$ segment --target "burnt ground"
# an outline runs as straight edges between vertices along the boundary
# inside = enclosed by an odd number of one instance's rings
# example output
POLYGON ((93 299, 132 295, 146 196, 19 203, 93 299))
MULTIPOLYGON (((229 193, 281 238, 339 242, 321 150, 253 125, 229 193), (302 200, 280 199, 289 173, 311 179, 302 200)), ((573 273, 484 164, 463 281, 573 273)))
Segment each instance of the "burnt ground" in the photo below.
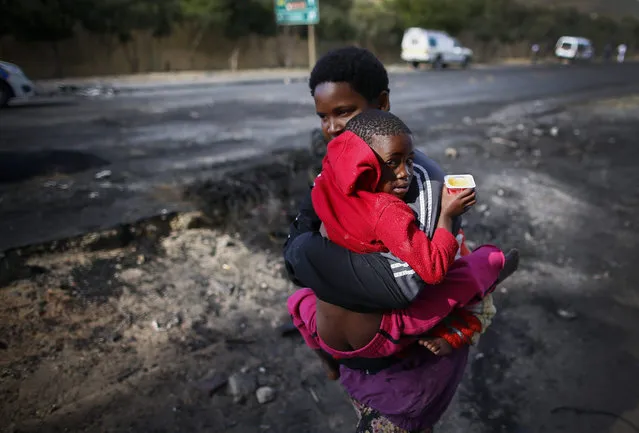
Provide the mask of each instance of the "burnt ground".
MULTIPOLYGON (((224 176, 224 170, 252 170, 246 165, 262 161, 272 154, 307 148, 309 131, 319 123, 306 82, 286 80, 248 84, 236 81, 217 86, 193 83, 176 87, 164 79, 153 86, 111 95, 72 94, 38 98, 11 107, 0 114, 0 251, 53 241, 109 228, 166 213, 195 210, 180 197, 184 186, 196 181, 224 176)), ((638 91, 639 63, 558 66, 538 65, 526 67, 497 66, 439 71, 397 71, 390 74, 393 111, 403 118, 416 130, 461 122, 464 117, 481 118, 509 103, 563 97, 619 96, 638 91)))
MULTIPOLYGON (((2 432, 26 432, 350 432, 355 416, 338 384, 325 381, 320 365, 298 337, 281 337, 277 328, 286 316, 285 299, 294 288, 285 278, 280 249, 298 196, 304 190, 309 159, 304 152, 292 152, 247 177, 195 184, 182 197, 202 210, 202 214, 168 215, 139 226, 126 226, 102 236, 84 237, 75 242, 13 252, 4 259, 12 267, 0 292, 0 381, 2 432), (273 401, 258 403, 256 388, 261 396, 274 392, 273 401), (233 190, 249 200, 236 199, 233 190)), ((636 211, 639 204, 638 96, 605 100, 519 104, 502 108, 488 116, 414 130, 420 142, 429 143, 425 150, 449 171, 474 173, 482 201, 466 218, 467 236, 476 244, 489 242, 522 250, 522 270, 497 291, 498 317, 472 353, 466 377, 438 432, 532 432, 629 433, 639 431, 639 278, 636 211)))

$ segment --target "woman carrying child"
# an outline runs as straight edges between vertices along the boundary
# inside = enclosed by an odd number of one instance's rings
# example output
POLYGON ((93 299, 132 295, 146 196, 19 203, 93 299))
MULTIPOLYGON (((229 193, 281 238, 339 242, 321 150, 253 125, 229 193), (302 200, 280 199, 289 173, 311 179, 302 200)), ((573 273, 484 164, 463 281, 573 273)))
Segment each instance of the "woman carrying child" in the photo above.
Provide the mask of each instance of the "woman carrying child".
MULTIPOLYGON (((461 379, 467 360, 468 349, 466 345, 446 356, 436 356, 430 351, 413 344, 403 351, 401 356, 393 355, 382 358, 350 358, 342 360, 340 371, 342 384, 352 396, 360 417, 357 431, 428 431, 438 420, 448 405, 461 379)), ((302 203, 300 213, 291 228, 291 235, 285 249, 287 268, 296 282, 313 288, 319 300, 347 309, 339 314, 359 313, 369 318, 378 330, 380 311, 408 307, 426 285, 402 266, 406 264, 386 253, 356 254, 325 239, 319 233, 321 222, 315 213, 310 195, 302 203), (402 272, 394 272, 398 263, 402 272)), ((388 96, 388 77, 381 63, 369 52, 354 48, 347 48, 330 53, 319 61, 311 76, 310 84, 324 132, 332 136, 340 135, 346 122, 364 110, 377 108, 386 110, 390 108, 388 96)), ((404 200, 414 210, 428 235, 432 236, 438 221, 438 211, 443 175, 439 167, 420 152, 415 152, 415 174, 404 200)), ((453 221, 452 233, 458 233, 459 219, 453 221)))

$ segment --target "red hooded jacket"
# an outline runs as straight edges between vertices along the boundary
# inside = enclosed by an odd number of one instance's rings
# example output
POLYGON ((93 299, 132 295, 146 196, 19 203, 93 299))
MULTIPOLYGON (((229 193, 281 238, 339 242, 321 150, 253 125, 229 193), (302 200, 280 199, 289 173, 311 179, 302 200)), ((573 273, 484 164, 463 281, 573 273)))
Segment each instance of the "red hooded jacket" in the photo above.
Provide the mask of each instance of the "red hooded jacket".
POLYGON ((341 246, 357 253, 390 252, 405 262, 428 284, 439 284, 444 278, 450 265, 454 262, 458 244, 454 236, 443 228, 436 229, 432 240, 419 228, 414 213, 404 201, 390 194, 376 191, 381 175, 381 168, 376 155, 364 140, 350 131, 346 131, 330 142, 323 163, 322 171, 316 179, 312 194, 313 207, 324 225, 329 239, 341 246))

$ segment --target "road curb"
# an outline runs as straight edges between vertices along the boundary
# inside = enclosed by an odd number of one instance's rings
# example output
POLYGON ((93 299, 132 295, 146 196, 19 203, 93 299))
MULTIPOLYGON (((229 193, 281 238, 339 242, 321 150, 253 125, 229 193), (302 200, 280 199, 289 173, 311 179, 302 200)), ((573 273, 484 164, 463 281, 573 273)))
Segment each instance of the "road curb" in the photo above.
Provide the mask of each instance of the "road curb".
MULTIPOLYGON (((117 93, 132 93, 183 90, 187 88, 192 89, 211 87, 280 84, 290 84, 304 82, 308 80, 310 72, 302 69, 293 69, 288 71, 272 72, 268 70, 262 71, 241 71, 235 74, 228 72, 196 74, 190 78, 180 78, 179 72, 174 75, 151 74, 137 76, 129 76, 130 81, 115 76, 109 77, 103 77, 51 80, 35 80, 38 96, 51 96, 68 93, 90 94, 117 93)), ((411 69, 404 65, 391 64, 387 66, 388 73, 410 73, 411 69)))
POLYGON ((293 74, 272 77, 256 78, 224 79, 198 80, 186 80, 172 81, 127 83, 107 80, 83 81, 74 82, 70 80, 63 82, 36 82, 37 93, 41 96, 52 96, 62 94, 84 94, 88 95, 95 94, 139 93, 165 91, 177 91, 185 89, 193 89, 226 86, 237 86, 279 84, 288 84, 304 82, 308 81, 308 74, 301 75, 293 74))
MULTIPOLYGON (((86 96, 94 96, 120 94, 134 94, 160 92, 180 91, 186 89, 200 89, 225 86, 241 86, 279 84, 294 84, 308 82, 309 73, 292 73, 294 74, 259 78, 234 78, 191 80, 163 81, 153 82, 137 82, 128 83, 115 80, 79 80, 75 82, 71 80, 63 80, 59 82, 46 80, 35 83, 38 96, 54 96, 74 94, 86 96)), ((392 65, 387 68, 390 75, 400 75, 422 73, 429 72, 426 70, 415 70, 411 68, 399 65, 392 65)), ((482 70, 494 65, 477 64, 474 69, 482 70)), ((525 65, 507 65, 511 67, 521 67, 525 65)))
POLYGON ((308 81, 308 77, 295 77, 285 77, 235 80, 223 81, 202 81, 167 83, 158 83, 137 85, 117 84, 112 85, 113 89, 120 92, 150 92, 166 90, 179 90, 187 88, 194 89, 205 87, 236 86, 276 84, 282 83, 288 84, 308 81))

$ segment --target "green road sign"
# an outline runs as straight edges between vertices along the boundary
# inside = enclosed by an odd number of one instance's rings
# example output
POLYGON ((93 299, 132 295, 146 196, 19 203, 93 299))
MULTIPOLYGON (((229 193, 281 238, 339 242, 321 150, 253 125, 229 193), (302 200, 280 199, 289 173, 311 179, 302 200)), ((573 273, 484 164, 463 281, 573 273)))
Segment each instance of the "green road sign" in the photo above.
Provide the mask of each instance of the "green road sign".
POLYGON ((319 0, 275 0, 275 9, 276 21, 278 25, 310 25, 319 23, 319 8, 318 4, 319 0))

